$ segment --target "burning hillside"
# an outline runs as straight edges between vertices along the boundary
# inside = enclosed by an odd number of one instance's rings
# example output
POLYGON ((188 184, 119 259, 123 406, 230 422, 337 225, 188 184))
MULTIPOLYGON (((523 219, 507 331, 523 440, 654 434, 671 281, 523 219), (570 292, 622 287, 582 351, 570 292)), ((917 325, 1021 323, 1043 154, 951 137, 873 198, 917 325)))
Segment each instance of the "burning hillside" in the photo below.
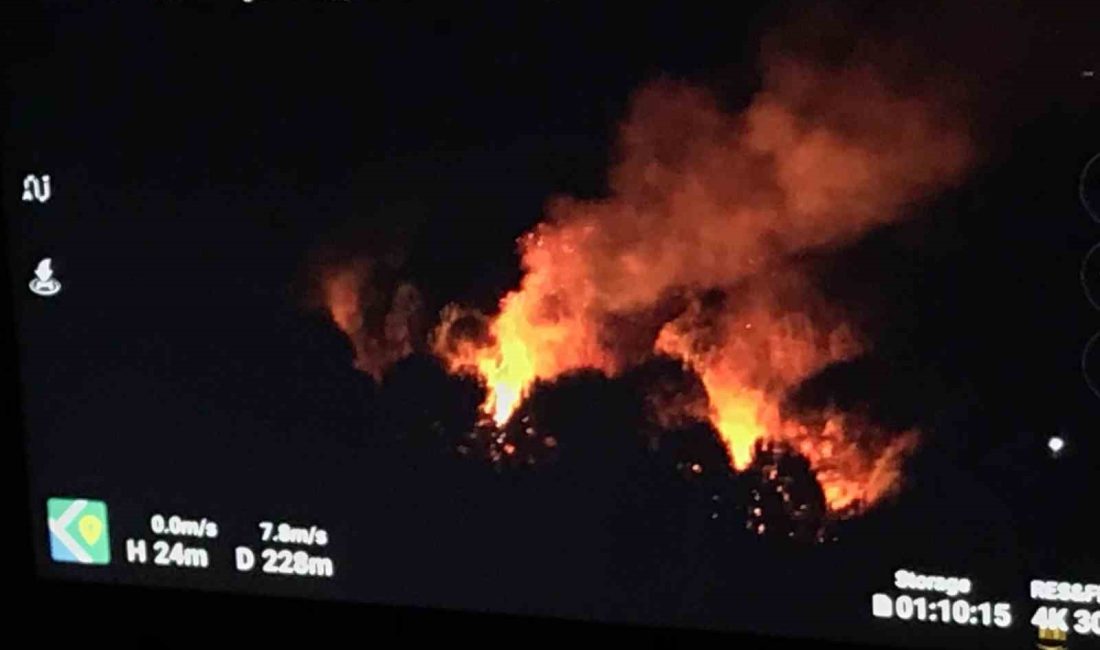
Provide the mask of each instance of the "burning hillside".
MULTIPOLYGON (((477 377, 486 389, 481 428, 498 441, 500 455, 516 448, 502 433, 536 385, 585 368, 614 378, 656 356, 672 357, 697 376, 704 390, 691 398, 651 400, 657 422, 706 419, 725 446, 733 470, 749 469, 760 449, 788 449, 806 458, 832 514, 846 515, 877 502, 898 487, 903 459, 916 443, 916 432, 883 430, 865 418, 829 407, 815 412, 785 413, 784 399, 803 382, 829 366, 865 354, 871 345, 842 310, 830 304, 799 257, 808 252, 835 254, 871 230, 906 217, 906 207, 957 183, 970 165, 972 146, 965 130, 931 95, 895 89, 870 66, 827 67, 790 58, 773 61, 766 69, 762 88, 740 113, 728 112, 708 91, 679 81, 658 80, 638 90, 620 127, 606 197, 594 201, 557 196, 548 202, 544 219, 519 240, 523 280, 489 312, 449 304, 426 345, 451 372, 477 377)), ((379 336, 360 335, 361 318, 350 283, 355 269, 329 273, 325 291, 334 321, 355 341, 359 367, 374 375, 411 349, 397 316, 406 300, 395 294, 379 336), (396 340, 400 348, 366 344, 396 340)))

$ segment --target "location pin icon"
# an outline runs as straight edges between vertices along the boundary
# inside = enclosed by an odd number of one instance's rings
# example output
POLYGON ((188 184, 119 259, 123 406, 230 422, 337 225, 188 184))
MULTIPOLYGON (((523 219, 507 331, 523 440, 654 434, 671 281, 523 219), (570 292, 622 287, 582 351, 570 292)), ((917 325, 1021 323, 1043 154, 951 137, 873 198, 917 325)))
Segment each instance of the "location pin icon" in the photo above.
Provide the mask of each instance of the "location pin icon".
POLYGON ((80 534, 86 542, 90 545, 94 544, 99 538, 103 531, 103 524, 100 518, 89 514, 81 518, 78 523, 78 527, 80 534))

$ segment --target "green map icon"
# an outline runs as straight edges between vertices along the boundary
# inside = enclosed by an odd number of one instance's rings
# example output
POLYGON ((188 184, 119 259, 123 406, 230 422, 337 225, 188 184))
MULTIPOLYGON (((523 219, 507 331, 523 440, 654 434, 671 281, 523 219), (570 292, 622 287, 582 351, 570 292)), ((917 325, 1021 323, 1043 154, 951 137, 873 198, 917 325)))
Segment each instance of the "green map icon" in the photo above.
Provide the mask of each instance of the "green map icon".
POLYGON ((110 560, 110 544, 106 503, 98 500, 75 498, 49 498, 47 502, 47 510, 51 558, 55 561, 88 564, 108 564, 110 560))

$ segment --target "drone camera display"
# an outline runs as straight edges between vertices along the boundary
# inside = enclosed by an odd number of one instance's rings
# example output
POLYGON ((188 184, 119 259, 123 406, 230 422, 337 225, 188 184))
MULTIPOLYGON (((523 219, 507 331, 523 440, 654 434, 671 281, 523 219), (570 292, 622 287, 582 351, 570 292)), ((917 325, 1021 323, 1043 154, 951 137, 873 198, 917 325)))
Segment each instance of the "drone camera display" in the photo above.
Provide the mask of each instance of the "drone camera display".
POLYGON ((913 647, 1100 648, 1100 559, 1096 542, 1100 401, 1100 14, 1080 2, 1064 9, 1016 3, 753 3, 721 8, 476 4, 430 12, 385 2, 244 0, 225 3, 41 4, 19 24, 4 167, 6 228, 37 573, 47 580, 146 585, 913 647))

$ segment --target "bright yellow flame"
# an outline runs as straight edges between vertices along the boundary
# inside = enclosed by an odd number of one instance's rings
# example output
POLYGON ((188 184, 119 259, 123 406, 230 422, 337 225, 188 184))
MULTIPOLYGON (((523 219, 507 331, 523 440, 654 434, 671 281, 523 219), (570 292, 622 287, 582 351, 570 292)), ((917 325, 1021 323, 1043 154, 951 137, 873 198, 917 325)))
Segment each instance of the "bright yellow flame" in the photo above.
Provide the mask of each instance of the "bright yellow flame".
POLYGON ((713 420, 716 428, 731 456, 732 465, 739 470, 747 469, 752 460, 754 443, 766 437, 767 431, 759 419, 760 406, 764 396, 748 392, 722 393, 708 389, 712 397, 713 420))
POLYGON ((488 385, 488 396, 482 408, 498 426, 503 426, 518 407, 536 376, 535 364, 524 331, 531 326, 523 320, 525 315, 522 309, 522 294, 514 293, 506 297, 501 317, 493 324, 493 335, 499 346, 494 355, 479 359, 479 372, 488 385))

